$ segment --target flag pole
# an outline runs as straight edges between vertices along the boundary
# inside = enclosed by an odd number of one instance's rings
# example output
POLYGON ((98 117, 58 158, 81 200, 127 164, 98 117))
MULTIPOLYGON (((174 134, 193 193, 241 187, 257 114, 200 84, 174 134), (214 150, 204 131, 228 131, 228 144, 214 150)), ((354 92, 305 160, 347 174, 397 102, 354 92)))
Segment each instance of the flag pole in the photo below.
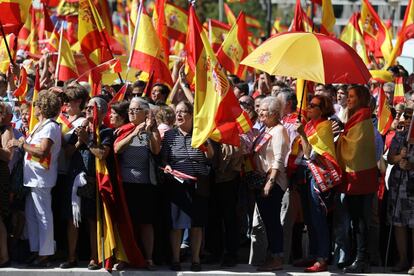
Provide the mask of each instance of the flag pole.
MULTIPOLYGON (((304 80, 302 91, 301 99, 300 101, 300 105, 298 117, 298 121, 301 122, 302 112, 304 97, 306 87, 307 83, 307 82, 308 81, 304 80)), ((296 84, 297 86, 297 83, 296 84)))
POLYGON ((59 33, 60 37, 59 38, 59 42, 58 53, 56 69, 55 74, 55 86, 57 86, 59 79, 60 64, 61 60, 61 51, 63 36, 63 24, 61 24, 61 27, 59 33))
POLYGON ((1 33, 3 37, 5 44, 8 55, 11 63, 14 65, 14 63, 13 59, 11 55, 10 49, 7 41, 6 34, 5 34, 3 26, 1 20, 0 21, 0 27, 1 33))

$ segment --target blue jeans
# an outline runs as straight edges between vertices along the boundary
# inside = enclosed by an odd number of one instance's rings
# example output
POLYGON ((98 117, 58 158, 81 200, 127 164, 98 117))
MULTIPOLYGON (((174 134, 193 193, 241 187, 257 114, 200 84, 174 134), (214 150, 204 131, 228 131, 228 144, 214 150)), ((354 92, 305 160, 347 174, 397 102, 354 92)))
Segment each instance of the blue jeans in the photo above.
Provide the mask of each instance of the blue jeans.
POLYGON ((268 242, 268 249, 273 255, 277 255, 282 256, 283 254, 283 228, 282 228, 280 215, 281 209, 281 205, 284 192, 279 185, 275 184, 268 197, 261 197, 261 190, 256 192, 256 200, 259 211, 266 229, 266 231, 268 242))
POLYGON ((310 190, 310 218, 312 227, 310 227, 310 240, 314 243, 313 246, 315 252, 311 252, 314 254, 314 257, 327 259, 329 255, 330 248, 329 229, 327 221, 327 212, 323 198, 323 194, 320 194, 316 189, 317 185, 313 177, 309 170, 308 179, 308 187, 310 190))
POLYGON ((349 262, 351 258, 350 239, 350 218, 349 214, 347 210, 347 204, 344 193, 338 193, 335 197, 335 208, 333 214, 333 226, 335 246, 334 253, 334 261, 336 264, 341 263, 345 263, 349 262))

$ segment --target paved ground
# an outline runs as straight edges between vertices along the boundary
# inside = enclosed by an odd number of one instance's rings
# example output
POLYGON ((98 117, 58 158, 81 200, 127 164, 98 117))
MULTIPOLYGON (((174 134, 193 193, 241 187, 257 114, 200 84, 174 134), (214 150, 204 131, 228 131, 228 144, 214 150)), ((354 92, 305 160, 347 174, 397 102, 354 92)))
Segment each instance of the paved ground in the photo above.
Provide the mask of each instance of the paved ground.
MULTIPOLYGON (((222 270, 216 265, 203 265, 203 272, 197 272, 186 271, 176 272, 170 271, 166 266, 158 267, 157 271, 150 272, 143 270, 136 270, 114 271, 113 270, 112 275, 117 275, 130 276, 134 275, 141 276, 147 275, 156 276, 171 276, 175 275, 179 276, 204 275, 277 275, 283 276, 288 275, 296 276, 309 275, 322 275, 326 276, 331 275, 346 275, 334 267, 330 267, 331 271, 330 272, 326 272, 314 274, 304 273, 302 269, 289 266, 285 266, 285 270, 271 273, 256 272, 256 268, 245 264, 242 264, 235 267, 236 268, 222 270)), ((66 276, 95 276, 110 275, 107 271, 103 270, 95 271, 89 271, 85 268, 79 268, 64 270, 58 268, 44 269, 28 269, 16 266, 16 267, 0 269, 0 276, 49 276, 53 275, 66 276)), ((371 275, 375 276, 388 275, 393 275, 390 273, 384 273, 382 267, 373 267, 371 275)), ((184 263, 182 267, 184 270, 189 268, 191 264, 184 263)), ((394 274, 397 275, 408 275, 406 274, 394 274)))

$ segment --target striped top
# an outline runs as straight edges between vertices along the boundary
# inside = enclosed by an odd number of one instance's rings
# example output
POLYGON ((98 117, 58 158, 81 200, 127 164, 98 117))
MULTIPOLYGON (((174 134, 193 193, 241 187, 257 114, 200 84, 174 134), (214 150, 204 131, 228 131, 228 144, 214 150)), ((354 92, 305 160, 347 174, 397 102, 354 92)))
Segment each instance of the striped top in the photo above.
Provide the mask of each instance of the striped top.
POLYGON ((183 172, 192 176, 201 175, 208 175, 209 169, 208 164, 208 160, 205 155, 201 150, 197 149, 191 147, 192 134, 183 135, 177 128, 166 131, 162 143, 162 147, 161 154, 164 164, 169 165, 175 170, 183 172))

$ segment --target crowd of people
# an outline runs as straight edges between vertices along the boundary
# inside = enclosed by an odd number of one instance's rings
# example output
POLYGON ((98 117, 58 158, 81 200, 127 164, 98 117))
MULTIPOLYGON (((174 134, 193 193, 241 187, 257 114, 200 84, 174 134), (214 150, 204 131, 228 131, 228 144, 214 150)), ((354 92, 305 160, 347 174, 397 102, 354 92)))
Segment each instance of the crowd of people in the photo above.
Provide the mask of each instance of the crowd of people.
MULTIPOLYGON (((414 249, 414 146, 406 142, 414 107, 414 79, 399 65, 389 69, 395 77, 403 77, 407 92, 402 102, 394 106, 393 95, 394 83, 381 83, 373 81, 368 85, 330 85, 316 84, 308 90, 307 103, 299 114, 296 92, 296 80, 264 73, 250 74, 245 82, 232 75, 228 77, 240 106, 250 118, 254 128, 240 136, 240 146, 224 144, 208 139, 201 149, 191 147, 194 111, 194 92, 182 71, 180 61, 176 62, 172 79, 177 83, 171 92, 164 84, 156 83, 151 87, 149 95, 142 95, 147 84, 139 79, 129 85, 123 101, 110 102, 121 85, 103 86, 100 95, 90 97, 90 85, 74 80, 55 82, 45 56, 39 62, 42 67, 41 90, 32 104, 31 92, 24 103, 18 102, 13 96, 21 65, 12 65, 8 74, 0 74, 0 134, 0 267, 7 267, 23 262, 32 267, 46 268, 56 264, 63 269, 79 266, 78 261, 88 259, 88 269, 99 269, 97 227, 99 199, 96 160, 105 160, 111 181, 125 202, 111 208, 120 208, 126 202, 127 217, 131 223, 135 239, 131 241, 143 255, 146 270, 155 270, 158 265, 169 264, 172 270, 182 271, 181 262, 189 256, 192 271, 202 271, 202 263, 218 263, 223 267, 232 267, 244 261, 240 253, 240 247, 250 246, 249 264, 256 266, 258 271, 282 270, 285 263, 305 267, 305 272, 322 272, 336 265, 346 273, 368 273, 372 265, 394 264, 392 271, 414 275, 414 262, 409 251, 414 249), (374 92, 381 85, 385 91, 393 118, 392 126, 384 136, 377 131, 378 99, 374 92), (387 249, 399 256, 385 260, 387 249), (391 228, 393 241, 388 249, 387 240, 391 228), (100 143, 95 142, 95 129, 99 131, 100 143), (39 122, 31 129, 33 117, 39 122)), ((118 270, 134 264, 114 259, 118 270)), ((34 76, 30 75, 32 92, 34 76)))

